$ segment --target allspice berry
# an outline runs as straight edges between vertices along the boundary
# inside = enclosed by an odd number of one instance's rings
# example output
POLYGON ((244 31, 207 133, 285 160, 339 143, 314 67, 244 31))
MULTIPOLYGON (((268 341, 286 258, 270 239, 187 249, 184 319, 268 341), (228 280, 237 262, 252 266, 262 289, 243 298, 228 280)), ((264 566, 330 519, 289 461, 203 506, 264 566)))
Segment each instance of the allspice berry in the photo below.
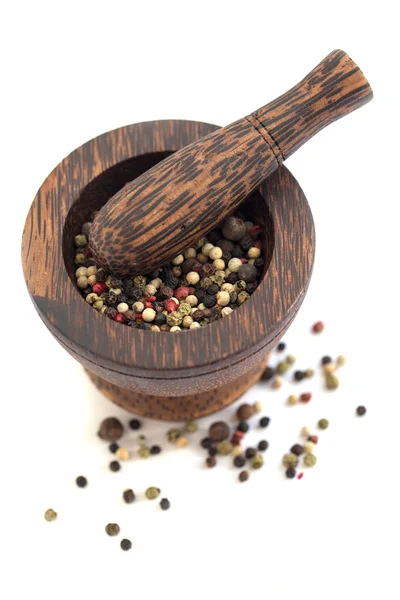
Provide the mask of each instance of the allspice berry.
POLYGON ((245 222, 241 219, 233 216, 229 216, 224 222, 222 228, 222 234, 227 240, 236 241, 240 240, 246 233, 246 227, 245 222))
POLYGON ((220 442, 227 439, 230 434, 230 429, 226 422, 221 421, 213 423, 210 427, 208 437, 214 442, 220 442))
POLYGON ((239 421, 245 421, 252 417, 254 415, 255 411, 254 406, 253 406, 249 404, 242 404, 238 409, 236 413, 236 415, 239 421))
POLYGON ((121 438, 123 434, 123 425, 117 418, 111 417, 105 419, 101 422, 100 427, 98 432, 98 436, 103 440, 110 442, 114 442, 121 438))
POLYGON ((114 523, 110 523, 106 525, 105 529, 106 533, 110 536, 115 536, 119 534, 120 530, 120 528, 118 524, 114 523))

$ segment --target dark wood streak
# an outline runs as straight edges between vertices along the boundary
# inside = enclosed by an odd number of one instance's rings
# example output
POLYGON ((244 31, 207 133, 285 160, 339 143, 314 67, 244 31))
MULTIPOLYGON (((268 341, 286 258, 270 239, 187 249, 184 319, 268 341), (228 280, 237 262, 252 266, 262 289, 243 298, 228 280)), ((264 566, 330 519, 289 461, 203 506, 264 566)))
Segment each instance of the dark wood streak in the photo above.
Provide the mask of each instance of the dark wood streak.
MULTIPOLYGON (((102 135, 78 148, 58 165, 42 185, 32 205, 26 220, 22 246, 22 261, 28 289, 38 313, 49 330, 66 350, 97 377, 121 388, 121 403, 125 393, 127 406, 141 406, 144 394, 169 397, 187 397, 232 384, 231 390, 242 388, 248 372, 260 372, 259 366, 289 326, 301 305, 311 277, 314 254, 314 226, 309 206, 298 184, 286 168, 280 167, 242 206, 243 211, 263 227, 267 266, 262 282, 249 301, 228 317, 207 327, 178 334, 159 334, 132 329, 107 319, 87 305, 75 286, 73 238, 82 223, 88 219, 92 211, 100 208, 128 181, 138 176, 180 148, 218 129, 210 124, 182 121, 159 121, 128 126, 102 135), (135 404, 130 393, 137 392, 135 404)), ((172 401, 161 403, 156 411, 150 398, 151 414, 160 418, 185 418, 181 398, 177 402, 175 411, 171 411, 172 401)), ((217 409, 235 398, 234 392, 228 397, 222 392, 213 394, 214 402, 195 403, 197 415, 217 409)))
POLYGON ((112 197, 100 212, 92 229, 90 242, 94 253, 101 263, 116 274, 130 274, 147 272, 165 263, 183 248, 189 246, 239 205, 287 158, 321 129, 371 100, 372 90, 358 66, 342 51, 336 50, 330 54, 299 83, 283 95, 248 116, 212 133, 177 152, 145 173, 112 197))

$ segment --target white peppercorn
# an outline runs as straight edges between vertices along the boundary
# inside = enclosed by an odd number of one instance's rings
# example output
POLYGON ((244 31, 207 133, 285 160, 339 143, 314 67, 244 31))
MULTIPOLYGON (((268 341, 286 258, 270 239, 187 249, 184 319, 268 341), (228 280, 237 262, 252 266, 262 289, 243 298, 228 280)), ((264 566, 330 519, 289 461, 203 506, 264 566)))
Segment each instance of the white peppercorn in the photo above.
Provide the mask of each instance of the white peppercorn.
POLYGON ((187 259, 192 258, 196 258, 196 253, 197 255, 196 249, 192 247, 188 248, 184 251, 184 258, 187 259))
POLYGON ((200 274, 194 271, 190 271, 186 276, 186 280, 189 285, 196 285, 200 280, 200 274))
POLYGON ((307 426, 303 426, 301 430, 301 435, 304 437, 308 437, 310 435, 311 431, 311 429, 307 426))
POLYGON ((225 261, 220 258, 213 260, 213 265, 216 269, 217 270, 224 270, 225 268, 225 261))
POLYGON ((227 306, 223 308, 221 312, 222 316, 225 317, 232 313, 233 311, 233 309, 227 306))
MULTIPOLYGON (((212 243, 206 242, 208 243, 204 244, 201 250, 202 254, 207 257, 208 257, 210 252, 214 247, 212 243)), ((222 250, 221 252, 221 256, 222 256, 222 250)), ((216 257, 216 258, 220 258, 221 257, 216 257)))
POLYGON ((206 256, 201 252, 199 253, 198 253, 196 257, 197 261, 203 264, 207 263, 208 261, 208 257, 206 256))
POLYGON ((90 275, 88 278, 88 284, 92 286, 97 282, 97 280, 96 275, 90 275))
POLYGON ((251 259, 255 259, 260 257, 261 253, 260 249, 256 247, 251 247, 248 251, 248 257, 251 259))
POLYGON ((98 270, 96 266, 92 265, 87 268, 87 274, 88 276, 95 275, 97 274, 97 270, 98 270))
POLYGON ((160 330, 159 326, 155 325, 152 325, 150 328, 151 331, 156 332, 160 332, 160 330))
POLYGON ((145 322, 152 322, 154 319, 156 315, 156 311, 154 309, 150 308, 145 308, 142 313, 142 317, 145 322))
POLYGON ((75 274, 76 278, 83 277, 88 275, 88 269, 85 267, 80 267, 76 270, 75 274))
POLYGON ((144 295, 147 297, 155 295, 157 288, 152 284, 147 284, 144 289, 144 295))
POLYGON ((201 326, 200 323, 194 321, 190 326, 189 329, 193 329, 202 327, 201 326))
POLYGON ((190 315, 185 315, 182 321, 182 324, 184 328, 190 328, 190 325, 194 322, 192 317, 190 315))
POLYGON ((229 293, 234 290, 234 288, 233 284, 229 283, 225 283, 220 287, 221 291, 225 291, 229 293))
POLYGON ((229 304, 230 300, 230 296, 228 292, 224 291, 219 291, 217 294, 217 301, 218 305, 225 307, 229 304))
POLYGON ((156 290, 160 289, 162 282, 161 278, 156 278, 152 280, 151 280, 150 284, 154 286, 156 290))
POLYGON ((183 254, 179 254, 171 261, 174 266, 177 266, 183 263, 184 259, 184 258, 183 254))
POLYGON ((85 276, 79 276, 77 280, 77 286, 81 289, 85 289, 87 286, 88 288, 88 278, 85 276))
POLYGON ((194 295, 189 295, 188 297, 187 295, 186 302, 192 307, 193 307, 197 306, 198 302, 198 300, 196 296, 194 295))
POLYGON ((129 307, 127 303, 123 302, 117 305, 117 311, 120 313, 124 313, 128 311, 129 309, 129 307))
POLYGON ((132 307, 136 314, 137 313, 142 313, 144 309, 144 305, 143 303, 138 301, 139 302, 135 302, 132 307))
POLYGON ((315 444, 311 441, 306 441, 304 444, 304 449, 305 453, 307 453, 312 454, 314 450, 315 446, 315 444))
POLYGON ((238 272, 242 264, 242 261, 238 258, 231 258, 228 263, 228 267, 230 271, 235 273, 238 272))
POLYGON ((208 255, 211 260, 221 259, 223 254, 222 248, 215 246, 210 250, 208 255))
POLYGON ((174 332, 181 331, 181 327, 177 326, 172 326, 170 330, 170 332, 174 332))

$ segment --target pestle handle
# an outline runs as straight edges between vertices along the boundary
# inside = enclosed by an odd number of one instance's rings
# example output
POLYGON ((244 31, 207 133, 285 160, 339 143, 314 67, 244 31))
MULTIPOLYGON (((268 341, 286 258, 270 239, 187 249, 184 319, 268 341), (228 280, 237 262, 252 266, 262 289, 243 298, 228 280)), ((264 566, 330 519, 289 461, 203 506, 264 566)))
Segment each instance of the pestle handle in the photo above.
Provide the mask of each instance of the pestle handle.
POLYGON ((190 246, 237 207, 289 156, 316 133, 332 122, 360 107, 372 99, 372 90, 359 68, 343 51, 335 50, 298 84, 286 93, 250 115, 214 132, 170 156, 127 185, 110 199, 97 216, 91 229, 90 244, 96 260, 115 275, 147 273, 167 262, 182 249, 190 246))

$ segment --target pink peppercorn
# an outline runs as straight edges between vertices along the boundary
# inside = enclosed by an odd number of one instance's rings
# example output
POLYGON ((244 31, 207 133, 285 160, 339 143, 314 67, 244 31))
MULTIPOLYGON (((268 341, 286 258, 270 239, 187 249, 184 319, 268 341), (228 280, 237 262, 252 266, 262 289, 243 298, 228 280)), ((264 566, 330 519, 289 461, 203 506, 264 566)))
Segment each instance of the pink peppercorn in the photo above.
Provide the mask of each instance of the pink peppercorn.
POLYGON ((312 332, 315 333, 321 333, 324 329, 324 323, 321 321, 317 321, 312 327, 312 332))
POLYGON ((184 286, 180 286, 174 293, 174 296, 180 301, 184 299, 186 299, 190 292, 189 287, 184 286))
POLYGON ((118 313, 117 313, 114 318, 113 320, 119 322, 124 322, 124 319, 122 314, 118 313))
POLYGON ((308 393, 304 393, 300 395, 300 401, 304 403, 307 403, 311 400, 312 396, 312 395, 309 391, 308 393))
POLYGON ((319 439, 317 435, 310 435, 307 439, 315 444, 317 444, 319 439))
POLYGON ((298 474, 297 479, 301 480, 303 477, 304 473, 302 472, 298 474))
POLYGON ((137 314, 135 318, 136 321, 139 321, 143 319, 142 314, 137 314))
POLYGON ((177 304, 174 300, 170 299, 168 299, 163 302, 164 307, 168 312, 172 312, 176 310, 177 308, 177 304))
POLYGON ((92 287, 92 291, 97 294, 101 294, 106 288, 106 287, 105 283, 100 282, 96 282, 92 287))
POLYGON ((248 262, 248 259, 247 259, 243 257, 241 258, 240 259, 243 265, 244 264, 248 262))
POLYGON ((249 235, 254 239, 256 239, 261 232, 261 227, 260 225, 256 225, 252 227, 253 228, 249 231, 249 235))
POLYGON ((148 297, 148 301, 153 302, 157 301, 156 300, 156 296, 153 295, 148 297))
POLYGON ((144 306, 144 308, 153 308, 153 304, 152 302, 148 300, 144 300, 143 302, 144 306))

